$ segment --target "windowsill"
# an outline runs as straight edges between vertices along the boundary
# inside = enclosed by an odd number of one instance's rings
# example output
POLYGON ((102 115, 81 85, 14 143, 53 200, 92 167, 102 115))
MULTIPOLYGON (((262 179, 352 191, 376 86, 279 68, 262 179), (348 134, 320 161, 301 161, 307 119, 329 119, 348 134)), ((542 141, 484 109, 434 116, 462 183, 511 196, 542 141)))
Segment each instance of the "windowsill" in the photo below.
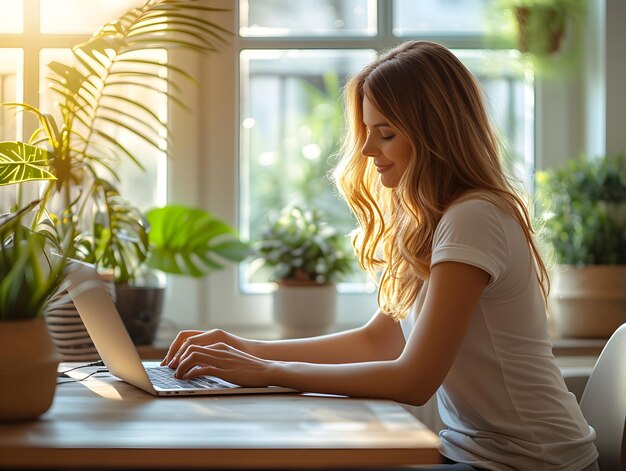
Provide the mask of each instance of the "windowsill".
POLYGON ((575 357, 588 356, 596 358, 599 356, 608 339, 594 339, 572 338, 553 338, 553 352, 556 357, 575 357))

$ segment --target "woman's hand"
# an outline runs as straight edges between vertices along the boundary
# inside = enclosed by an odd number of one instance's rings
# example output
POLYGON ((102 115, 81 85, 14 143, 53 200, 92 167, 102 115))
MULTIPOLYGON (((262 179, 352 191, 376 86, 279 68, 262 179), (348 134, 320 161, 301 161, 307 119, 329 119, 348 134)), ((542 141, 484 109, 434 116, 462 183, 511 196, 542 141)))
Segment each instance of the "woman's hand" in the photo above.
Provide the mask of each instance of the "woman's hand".
POLYGON ((218 343, 207 346, 190 345, 179 358, 179 362, 175 374, 176 378, 187 379, 202 375, 216 376, 227 381, 241 386, 254 387, 268 386, 273 385, 271 375, 274 362, 258 358, 252 355, 237 349, 225 343, 218 343))
POLYGON ((215 329, 209 331, 191 330, 181 331, 177 336, 170 346, 165 358, 161 361, 161 366, 168 366, 174 369, 178 367, 181 357, 191 345, 200 346, 212 345, 220 343, 231 345, 241 350, 243 345, 243 340, 229 333, 219 329, 215 329))

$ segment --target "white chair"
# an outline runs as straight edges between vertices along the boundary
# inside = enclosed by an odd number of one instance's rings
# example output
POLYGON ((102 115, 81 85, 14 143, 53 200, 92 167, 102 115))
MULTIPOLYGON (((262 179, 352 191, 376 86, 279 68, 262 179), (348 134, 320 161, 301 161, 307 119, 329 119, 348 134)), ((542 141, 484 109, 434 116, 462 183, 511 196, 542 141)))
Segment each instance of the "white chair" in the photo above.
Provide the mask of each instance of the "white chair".
POLYGON ((598 464, 601 471, 626 471, 626 465, 626 323, 618 328, 607 342, 598 359, 585 388, 580 403, 582 412, 589 424, 593 427, 597 434, 595 443, 599 452, 598 464))

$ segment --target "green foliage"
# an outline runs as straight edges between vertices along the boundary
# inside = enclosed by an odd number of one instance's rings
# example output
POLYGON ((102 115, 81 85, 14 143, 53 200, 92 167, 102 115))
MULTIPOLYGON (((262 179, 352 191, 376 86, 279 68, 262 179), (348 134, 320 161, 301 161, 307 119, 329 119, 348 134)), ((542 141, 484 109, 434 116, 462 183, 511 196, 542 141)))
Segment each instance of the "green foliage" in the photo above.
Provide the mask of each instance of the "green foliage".
POLYGON ((48 153, 45 149, 20 142, 0 142, 0 186, 36 180, 56 180, 55 176, 49 172, 48 165, 48 153))
POLYGON ((269 219, 268 226, 263 230, 261 238, 253 247, 255 255, 262 260, 264 266, 270 267, 273 271, 273 279, 280 281, 311 282, 321 284, 336 282, 342 275, 348 275, 353 270, 352 259, 345 250, 345 238, 338 234, 326 221, 323 213, 318 210, 306 210, 296 207, 287 207, 269 219))
MULTIPOLYGON (((50 232, 43 220, 38 226, 38 232, 31 231, 22 226, 23 218, 42 202, 38 199, 12 213, 0 215, 0 321, 19 320, 30 319, 42 315, 47 302, 56 291, 62 280, 62 271, 65 265, 65 257, 52 259, 46 245, 49 241, 54 242, 59 251, 64 252, 56 237, 56 231, 50 232)), ((42 149, 22 143, 6 143, 0 143, 0 185, 19 184, 26 181, 43 180, 53 178, 47 171, 49 153, 42 149)), ((66 248, 69 239, 65 239, 66 248)))
POLYGON ((91 232, 80 234, 77 257, 87 262, 96 264, 103 269, 113 269, 116 283, 123 283, 139 285, 154 283, 151 270, 158 270, 169 274, 202 277, 216 270, 224 268, 223 261, 241 261, 249 255, 249 246, 238 239, 234 229, 208 212, 199 209, 178 205, 168 205, 164 207, 151 209, 145 214, 132 206, 113 189, 104 194, 110 201, 103 207, 116 207, 111 216, 101 211, 96 213, 91 232), (127 234, 136 234, 132 239, 127 234))
POLYGON ((626 158, 622 155, 613 159, 603 158, 592 160, 579 159, 570 161, 566 166, 537 174, 537 186, 539 198, 543 208, 543 223, 546 234, 554 248, 558 263, 577 265, 610 264, 626 264, 626 158))
POLYGON ((202 52, 214 51, 225 42, 224 37, 228 32, 204 17, 205 13, 225 11, 206 6, 200 0, 147 0, 140 6, 129 10, 119 18, 100 27, 89 40, 72 48, 75 65, 51 61, 47 80, 56 96, 61 118, 58 122, 48 113, 28 104, 7 102, 3 104, 36 115, 39 125, 26 145, 20 142, 4 143, 0 146, 0 177, 15 175, 7 182, 35 179, 48 178, 42 193, 42 203, 32 225, 37 225, 47 217, 46 212, 51 212, 57 236, 63 238, 69 231, 73 235, 78 257, 102 267, 114 267, 118 280, 128 279, 147 256, 147 236, 140 212, 121 197, 115 186, 119 177, 116 169, 123 160, 129 160, 142 168, 141 160, 150 156, 138 155, 126 143, 129 137, 117 138, 123 135, 143 141, 158 153, 169 144, 170 129, 159 117, 158 110, 131 98, 143 92, 164 95, 172 102, 185 107, 179 96, 179 78, 195 81, 184 68, 156 59, 150 51, 160 52, 169 47, 202 52), (48 168, 39 162, 49 156, 48 168))
POLYGON ((565 72, 572 71, 582 58, 581 54, 586 8, 586 0, 493 0, 489 15, 490 47, 516 48, 522 52, 525 65, 544 77, 555 77, 565 72))
POLYGON ((65 265, 65 258, 52 258, 46 247, 47 238, 42 234, 30 231, 21 224, 21 219, 39 203, 36 201, 14 213, 0 216, 0 321, 19 320, 31 319, 43 315, 44 308, 50 298, 57 290, 63 279, 62 272, 65 265))
POLYGON ((116 282, 126 282, 133 277, 135 272, 146 258, 148 253, 148 233, 143 215, 140 210, 133 206, 125 199, 119 193, 113 186, 103 180, 97 180, 95 184, 94 198, 98 209, 93 218, 89 229, 76 234, 75 237, 77 250, 76 254, 77 258, 89 263, 95 264, 99 268, 108 268, 113 269, 116 282))
POLYGON ((149 225, 149 249, 146 266, 172 274, 199 277, 205 276, 212 271, 222 269, 223 265, 221 259, 238 262, 244 259, 249 253, 249 247, 237 238, 234 230, 229 226, 209 213, 200 209, 193 208, 177 205, 170 205, 165 207, 152 209, 146 214, 149 225))

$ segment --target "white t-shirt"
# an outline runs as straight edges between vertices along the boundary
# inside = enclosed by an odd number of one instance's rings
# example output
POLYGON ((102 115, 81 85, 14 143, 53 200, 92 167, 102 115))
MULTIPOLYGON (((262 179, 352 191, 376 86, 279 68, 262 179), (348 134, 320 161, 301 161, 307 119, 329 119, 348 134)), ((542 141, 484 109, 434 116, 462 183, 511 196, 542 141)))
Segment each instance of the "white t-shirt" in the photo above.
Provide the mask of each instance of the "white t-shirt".
MULTIPOLYGON (((595 434, 582 415, 574 395, 568 391, 554 358, 548 334, 545 307, 527 241, 517 220, 491 203, 480 199, 471 199, 449 207, 435 230, 431 267, 444 261, 458 261, 480 267, 492 276, 480 300, 458 354, 437 395, 440 416, 447 428, 440 432, 442 454, 450 459, 486 469, 507 471, 518 470, 540 471, 557 470, 578 471, 593 463, 598 454, 593 442, 595 434)), ((404 338, 408 338, 423 304, 428 286, 426 281, 407 317, 401 322, 404 338)))

